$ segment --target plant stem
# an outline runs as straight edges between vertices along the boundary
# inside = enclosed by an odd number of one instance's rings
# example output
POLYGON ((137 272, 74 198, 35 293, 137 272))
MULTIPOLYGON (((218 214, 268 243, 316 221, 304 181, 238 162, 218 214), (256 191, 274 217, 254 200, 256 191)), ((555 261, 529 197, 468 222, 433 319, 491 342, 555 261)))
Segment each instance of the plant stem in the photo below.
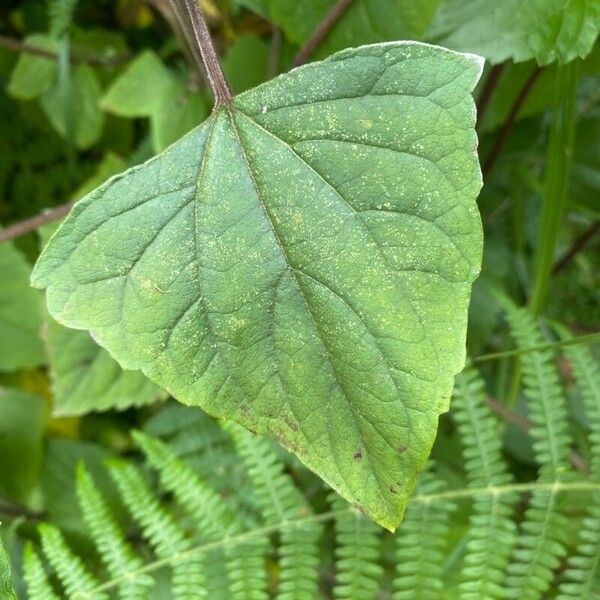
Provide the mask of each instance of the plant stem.
POLYGON ((0 230, 0 242, 8 241, 21 236, 32 231, 45 224, 59 219, 63 217, 69 212, 74 203, 70 202, 47 211, 45 211, 35 216, 12 225, 0 230))
POLYGON ((232 100, 232 96, 223 72, 209 31, 202 10, 196 0, 185 0, 186 8, 192 24, 195 38, 202 57, 207 74, 210 86, 214 96, 215 104, 215 108, 223 104, 230 107, 232 100))
POLYGON ((516 120, 519 112, 528 96, 542 72, 542 68, 536 67, 521 89, 512 105, 502 128, 496 137, 495 141, 483 165, 482 170, 484 176, 489 175, 499 156, 502 148, 507 140, 516 120))
POLYGON ((317 27, 293 60, 290 66, 291 68, 299 66, 307 62, 310 57, 350 6, 354 0, 338 0, 338 1, 317 27))
POLYGON ((482 362, 512 356, 516 356, 531 352, 550 350, 565 346, 578 345, 582 344, 586 345, 600 343, 600 332, 596 332, 592 334, 574 337, 545 344, 523 348, 480 355, 472 359, 475 362, 482 362))
POLYGON ((600 220, 596 220, 581 236, 577 238, 561 258, 558 259, 553 268, 552 273, 556 274, 563 270, 573 259, 578 253, 585 249, 585 248, 591 241, 596 234, 600 233, 600 220))
POLYGON ((554 259, 555 248, 567 201, 575 133, 577 73, 578 69, 577 60, 558 68, 555 83, 555 105, 548 148, 542 207, 539 221, 538 242, 535 255, 533 289, 529 304, 534 315, 539 314, 546 297, 554 259))
POLYGON ((489 103, 498 84, 506 63, 501 63, 492 67, 477 102, 478 125, 480 128, 483 121, 483 119, 489 105, 489 103))
POLYGON ((269 54, 267 69, 267 79, 271 79, 277 75, 279 70, 279 66, 282 42, 282 35, 281 31, 278 27, 274 26, 272 28, 271 44, 269 54))

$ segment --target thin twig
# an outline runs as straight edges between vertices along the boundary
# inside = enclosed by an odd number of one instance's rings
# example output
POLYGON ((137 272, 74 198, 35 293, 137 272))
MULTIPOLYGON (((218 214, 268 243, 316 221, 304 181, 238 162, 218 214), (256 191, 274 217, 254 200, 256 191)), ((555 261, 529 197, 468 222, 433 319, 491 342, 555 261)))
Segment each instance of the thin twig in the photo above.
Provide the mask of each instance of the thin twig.
POLYGON ((334 26, 352 4, 353 0, 338 0, 329 12, 319 24, 292 61, 290 68, 299 66, 307 62, 317 48, 329 33, 334 26))
POLYGON ((0 514, 12 517, 23 517, 26 519, 36 521, 42 520, 46 517, 45 513, 32 510, 27 507, 7 502, 3 500, 0 500, 0 514))
MULTIPOLYGON (((38 56, 54 60, 58 59, 58 53, 38 46, 28 44, 20 40, 0 35, 0 46, 15 51, 38 56)), ((81 63, 109 67, 121 64, 131 60, 132 55, 128 53, 110 56, 94 55, 81 55, 71 53, 70 60, 73 63, 81 63)))
POLYGON ((185 0, 185 4, 192 24, 195 38, 205 66, 210 86, 213 93, 216 107, 222 104, 229 106, 232 102, 232 96, 229 87, 222 69, 207 25, 201 8, 196 0, 185 0))
MULTIPOLYGON (((513 411, 493 398, 486 398, 486 402, 490 408, 492 410, 506 421, 513 424, 519 429, 527 433, 532 427, 532 423, 525 417, 513 411)), ((581 472, 586 473, 590 472, 589 466, 586 460, 579 454, 577 452, 571 451, 569 455, 569 460, 572 466, 581 472)))
POLYGON ((541 67, 536 67, 530 75, 519 92, 512 105, 505 121, 500 131, 496 137, 493 145, 484 163, 482 170, 484 177, 488 176, 500 155, 501 151, 511 132, 519 112, 528 96, 542 72, 541 67))
POLYGON ((0 242, 7 241, 16 238, 36 229, 45 224, 59 219, 65 216, 73 206, 73 202, 70 202, 43 212, 35 216, 12 225, 0 230, 0 242))
POLYGON ((577 238, 573 243, 569 249, 564 254, 564 255, 557 260, 552 270, 552 274, 556 274, 563 270, 573 259, 578 253, 585 249, 586 246, 590 243, 594 236, 600 232, 600 220, 596 220, 579 238, 577 238))
POLYGON ((498 84, 506 63, 502 63, 493 66, 488 76, 485 84, 478 99, 477 103, 478 125, 481 126, 483 119, 495 90, 498 84))

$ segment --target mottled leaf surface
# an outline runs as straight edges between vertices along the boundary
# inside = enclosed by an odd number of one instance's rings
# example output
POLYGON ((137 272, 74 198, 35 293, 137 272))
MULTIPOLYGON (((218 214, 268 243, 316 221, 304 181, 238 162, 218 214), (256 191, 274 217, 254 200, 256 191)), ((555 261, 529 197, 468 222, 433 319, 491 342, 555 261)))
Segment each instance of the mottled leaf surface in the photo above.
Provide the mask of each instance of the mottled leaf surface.
POLYGON ((426 45, 400 42, 351 49, 287 73, 236 98, 232 109, 218 108, 206 122, 156 158, 111 180, 76 205, 46 248, 34 270, 33 284, 47 290, 49 311, 61 324, 88 330, 126 368, 139 369, 181 401, 275 437, 344 496, 388 529, 396 527, 435 437, 438 415, 447 409, 455 375, 464 365, 466 320, 471 284, 479 271, 483 236, 475 199, 481 186, 471 93, 481 73, 481 59, 426 45))
POLYGON ((554 62, 565 63, 579 57, 585 57, 592 49, 600 30, 600 0, 500 0, 493 2, 486 0, 443 0, 427 37, 435 42, 460 51, 476 52, 484 56, 493 63, 499 63, 511 58, 516 62, 535 59, 542 65, 554 62))

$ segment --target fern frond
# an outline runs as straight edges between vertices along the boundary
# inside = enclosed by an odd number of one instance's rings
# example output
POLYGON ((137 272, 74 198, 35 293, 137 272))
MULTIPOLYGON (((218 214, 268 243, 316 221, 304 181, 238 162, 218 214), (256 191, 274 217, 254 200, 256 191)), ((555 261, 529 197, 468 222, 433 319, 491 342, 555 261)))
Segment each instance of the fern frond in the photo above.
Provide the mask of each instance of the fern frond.
MULTIPOLYGON (((124 502, 132 516, 140 525, 145 538, 149 541, 159 558, 172 559, 190 548, 191 542, 184 530, 176 521, 170 512, 166 510, 151 491, 139 470, 131 464, 121 461, 114 461, 110 464, 109 472, 117 486, 124 502)), ((174 600, 190 598, 190 583, 194 584, 194 594, 201 598, 207 594, 203 572, 204 557, 201 555, 173 562, 172 585, 174 600)))
POLYGON ((58 39, 62 38, 68 31, 72 23, 77 2, 77 0, 48 0, 48 8, 49 30, 50 35, 58 39))
POLYGON ((59 598, 55 593, 48 579, 46 571, 42 562, 34 548, 32 543, 28 542, 25 546, 24 552, 23 565, 24 580, 26 584, 29 600, 59 600, 59 598))
MULTIPOLYGON (((558 591, 558 600, 568 600, 600 598, 600 492, 592 496, 592 502, 582 523, 579 533, 579 543, 574 556, 570 557, 567 569, 558 591)), ((589 438, 591 450, 591 459, 590 464, 592 476, 596 481, 600 481, 600 368, 588 348, 572 346, 565 348, 564 352, 571 365, 576 383, 583 401, 590 430, 589 438)))
POLYGON ((16 595, 13 588, 11 564, 7 553, 1 539, 0 540, 0 600, 16 600, 16 595))
POLYGON ((191 467, 201 479, 217 491, 233 513, 237 515, 248 528, 256 526, 256 521, 245 520, 246 516, 251 514, 254 508, 253 491, 229 435, 211 418, 201 410, 174 403, 167 405, 156 413, 145 425, 144 432, 155 439, 160 437, 173 453, 191 467))
POLYGON ((290 479, 283 471, 283 466, 274 453, 269 441, 253 434, 233 423, 225 423, 224 427, 231 436, 238 453, 247 469, 249 477, 254 486, 257 504, 265 521, 269 524, 275 522, 285 522, 286 519, 294 517, 308 509, 301 495, 290 479))
MULTIPOLYGON (((185 463, 181 460, 162 442, 135 431, 134 438, 145 454, 150 464, 158 471, 162 487, 173 494, 181 507, 192 516, 198 530, 204 539, 211 541, 242 531, 242 524, 229 509, 217 492, 210 487, 185 463)), ((242 549, 236 548, 230 549, 224 554, 220 551, 217 556, 210 556, 203 558, 209 563, 213 563, 220 558, 224 563, 223 569, 225 580, 230 582, 231 592, 235 597, 262 598, 266 587, 264 563, 267 546, 265 539, 247 544, 242 549)), ((214 598, 217 591, 210 588, 210 583, 207 579, 205 584, 210 591, 210 597, 214 598)), ((217 582, 221 588, 224 582, 217 582)))
MULTIPOLYGON (((79 557, 76 556, 66 543, 62 534, 59 529, 52 525, 44 523, 38 527, 42 547, 47 560, 53 568, 68 597, 78 594, 85 597, 88 592, 98 587, 99 583, 95 576, 89 572, 79 557)), ((96 593, 93 600, 108 600, 107 595, 100 593, 96 593)))
MULTIPOLYGON (((524 393, 528 401, 529 417, 533 425, 530 432, 534 454, 539 467, 539 482, 564 481, 570 478, 569 455, 571 442, 568 430, 568 416, 566 401, 552 353, 547 350, 526 352, 520 356, 523 376, 524 393)), ((509 567, 509 575, 507 583, 509 597, 521 600, 537 600, 550 588, 555 571, 566 554, 565 535, 569 524, 561 506, 563 498, 556 488, 550 491, 534 492, 525 515, 516 549, 513 554, 514 560, 509 567)), ((527 310, 515 307, 510 301, 503 301, 511 334, 520 349, 543 345, 544 339, 534 319, 527 310)))
POLYGON ((268 549, 268 539, 260 535, 253 539, 227 549, 226 556, 230 563, 228 569, 230 576, 230 600, 264 600, 268 598, 267 589, 267 581, 265 565, 265 556, 268 549))
POLYGON ((381 551, 380 528, 356 509, 352 509, 348 503, 333 492, 330 496, 330 503, 335 513, 335 532, 336 540, 335 559, 336 581, 333 592, 336 600, 364 600, 373 598, 379 587, 379 583, 383 570, 379 563, 381 551))
POLYGON ((580 346, 567 346, 564 350, 565 355, 570 362, 577 387, 583 401, 590 430, 589 438, 591 449, 591 459, 590 464, 592 473, 595 479, 600 481, 600 366, 588 348, 580 346))
POLYGON ((137 573, 143 564, 140 558, 136 556, 132 548, 125 540, 122 534, 121 529, 112 516, 102 496, 98 490, 91 476, 85 469, 84 464, 79 464, 77 472, 77 492, 81 510, 99 553, 110 575, 115 578, 121 578, 125 574, 125 579, 119 590, 120 597, 126 600, 144 600, 148 595, 148 591, 154 584, 153 579, 147 575, 137 573))
MULTIPOLYGON (((475 498, 469 520, 469 534, 460 585, 461 596, 464 600, 495 599, 504 597, 503 584, 510 556, 516 537, 516 529, 512 516, 515 504, 519 498, 518 494, 493 494, 475 498)), ((456 377, 456 384, 452 406, 452 413, 456 422, 464 448, 463 452, 468 485, 473 488, 495 487, 511 483, 512 479, 502 455, 502 445, 498 424, 486 404, 484 383, 475 369, 469 368, 456 377)))
MULTIPOLYGON (((562 388, 552 352, 548 350, 523 353, 520 358, 522 366, 524 393, 528 401, 529 418, 533 425, 529 433, 533 440, 533 448, 537 463, 540 467, 540 480, 559 480, 570 471, 568 459, 571 441, 568 429, 568 414, 564 392, 562 388)), ((505 302, 506 316, 513 339, 519 348, 525 348, 542 345, 545 340, 533 317, 526 309, 518 308, 511 303, 505 302)))
POLYGON ((138 469, 133 465, 124 461, 111 461, 109 465, 109 473, 116 485, 126 506, 133 517, 139 524, 145 537, 150 543, 159 557, 171 556, 186 550, 189 546, 184 530, 177 524, 172 516, 163 506, 154 495, 138 469))
POLYGON ((432 502, 427 499, 427 495, 439 493, 445 485, 429 471, 425 471, 421 476, 416 489, 416 497, 422 496, 421 501, 409 503, 404 519, 396 535, 397 578, 393 582, 394 600, 412 599, 417 598, 424 600, 436 600, 442 597, 442 581, 445 538, 449 529, 449 516, 457 507, 452 501, 442 499, 432 502))
MULTIPOLYGON (((268 440, 254 435, 237 425, 230 423, 226 427, 248 471, 249 477, 254 487, 258 506, 267 525, 294 520, 298 517, 309 515, 313 512, 288 475, 284 471, 284 467, 275 454, 268 440)), ((281 531, 280 564, 281 570, 278 596, 280 600, 304 599, 311 600, 315 597, 317 588, 318 543, 323 528, 317 523, 310 523, 299 529, 295 527, 283 527, 281 531)))
POLYGON ((150 465, 158 471, 161 483, 164 489, 172 493, 180 505, 193 517, 199 532, 208 540, 218 539, 234 531, 238 532, 242 529, 217 492, 210 487, 185 463, 181 460, 161 441, 150 437, 140 432, 134 432, 133 437, 138 445, 143 451, 150 465))

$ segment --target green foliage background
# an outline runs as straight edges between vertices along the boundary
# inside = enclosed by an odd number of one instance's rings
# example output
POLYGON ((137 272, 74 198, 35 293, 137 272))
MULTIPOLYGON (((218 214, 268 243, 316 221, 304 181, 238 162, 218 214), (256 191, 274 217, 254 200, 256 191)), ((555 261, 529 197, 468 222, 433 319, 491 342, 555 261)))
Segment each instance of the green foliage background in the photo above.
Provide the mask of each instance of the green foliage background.
MULTIPOLYGON (((157 569, 154 588, 142 577, 138 598, 195 597, 184 584, 207 572, 209 597, 368 598, 598 598, 600 593, 600 523, 599 504, 600 400, 596 346, 534 351, 481 360, 486 354, 553 343, 567 336, 593 335, 600 329, 600 237, 597 233, 600 214, 600 2, 596 0, 475 1, 467 0, 355 0, 314 54, 318 59, 347 46, 399 39, 417 39, 483 55, 489 61, 478 92, 480 149, 485 184, 479 200, 486 238, 483 271, 475 285, 469 323, 468 352, 476 369, 460 375, 451 412, 443 416, 431 463, 397 535, 382 535, 373 524, 349 510, 292 458, 270 445, 216 424, 196 409, 176 406, 137 372, 125 372, 85 333, 63 329, 45 314, 41 294, 27 286, 31 265, 56 224, 0 244, 0 518, 17 593, 24 598, 23 547, 30 597, 44 597, 40 540, 56 574, 49 582, 58 597, 69 597, 115 578, 115 555, 102 566, 105 554, 98 542, 104 522, 92 497, 100 496, 116 520, 114 540, 121 530, 132 570, 238 532, 264 531, 206 556, 204 567, 184 562, 172 572, 157 569), (156 475, 140 465, 142 453, 160 474, 159 438, 202 483, 192 487, 188 471, 181 481, 162 481, 152 505, 146 481, 156 475), (324 514, 318 526, 285 531, 281 523, 324 514), (284 483, 267 498, 261 475, 284 483), (91 573, 75 570, 66 543, 91 573), (184 514, 196 502, 211 509, 205 514, 184 514), (194 493, 200 484, 211 490, 201 503, 194 493), (503 488, 501 494, 478 493, 490 486, 503 488), (220 564, 228 565, 228 576, 219 577, 220 564), (283 512, 271 512, 279 497, 283 512), (290 575, 289 564, 304 566, 290 575)), ((0 218, 3 227, 82 196, 111 175, 150 158, 207 117, 211 98, 167 2, 133 0, 4 2, 0 8, 0 218), (31 51, 31 47, 52 53, 52 59, 31 51)), ((203 3, 233 90, 240 92, 287 68, 297 51, 334 3, 330 0, 208 0, 203 3)), ((9 591, 4 563, 0 556, 1 584, 9 591)))

